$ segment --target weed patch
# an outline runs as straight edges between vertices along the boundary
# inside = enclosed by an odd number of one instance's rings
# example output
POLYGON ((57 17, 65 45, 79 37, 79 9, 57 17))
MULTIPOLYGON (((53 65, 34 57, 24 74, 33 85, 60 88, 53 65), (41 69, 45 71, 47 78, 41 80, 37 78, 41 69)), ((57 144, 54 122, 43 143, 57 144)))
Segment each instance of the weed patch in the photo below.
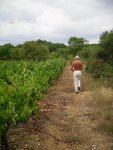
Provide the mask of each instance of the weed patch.
POLYGON ((113 135, 113 92, 111 88, 100 87, 102 88, 99 89, 98 87, 92 94, 91 107, 93 107, 94 111, 93 113, 94 117, 95 118, 97 119, 99 123, 98 126, 99 130, 106 132, 113 135))

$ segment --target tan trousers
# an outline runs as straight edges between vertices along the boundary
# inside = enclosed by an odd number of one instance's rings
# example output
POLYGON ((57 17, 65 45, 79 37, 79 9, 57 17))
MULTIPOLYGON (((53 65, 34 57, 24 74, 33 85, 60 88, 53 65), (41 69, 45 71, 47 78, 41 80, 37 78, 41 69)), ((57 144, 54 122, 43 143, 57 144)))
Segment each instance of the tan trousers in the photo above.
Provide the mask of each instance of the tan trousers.
POLYGON ((81 71, 75 71, 73 72, 74 86, 75 92, 78 92, 78 87, 82 86, 81 85, 81 71))

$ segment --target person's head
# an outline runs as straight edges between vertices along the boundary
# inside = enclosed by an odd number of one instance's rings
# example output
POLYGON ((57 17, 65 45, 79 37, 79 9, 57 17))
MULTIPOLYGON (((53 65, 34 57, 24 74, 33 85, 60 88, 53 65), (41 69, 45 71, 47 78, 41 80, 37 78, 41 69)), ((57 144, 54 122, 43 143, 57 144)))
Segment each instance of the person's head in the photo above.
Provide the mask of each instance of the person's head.
POLYGON ((80 58, 77 54, 74 59, 77 60, 81 59, 80 58))

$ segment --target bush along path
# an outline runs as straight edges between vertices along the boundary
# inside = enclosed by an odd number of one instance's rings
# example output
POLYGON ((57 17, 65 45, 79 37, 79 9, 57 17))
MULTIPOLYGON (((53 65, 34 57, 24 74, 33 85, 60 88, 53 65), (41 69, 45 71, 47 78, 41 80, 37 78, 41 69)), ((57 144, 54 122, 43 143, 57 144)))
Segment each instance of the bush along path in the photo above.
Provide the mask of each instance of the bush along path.
POLYGON ((83 73, 82 80, 82 88, 79 94, 74 93, 73 84, 72 72, 70 70, 70 66, 66 66, 62 75, 61 76, 48 91, 47 95, 40 103, 40 117, 34 116, 36 117, 31 117, 27 125, 21 125, 17 128, 10 129, 9 134, 10 139, 9 144, 11 150, 25 150, 23 149, 30 150, 113 150, 113 137, 109 135, 105 132, 100 131, 98 127, 99 121, 94 114, 96 106, 92 103, 96 100, 92 97, 93 91, 92 89, 94 82, 91 78, 87 76, 85 72, 83 73))

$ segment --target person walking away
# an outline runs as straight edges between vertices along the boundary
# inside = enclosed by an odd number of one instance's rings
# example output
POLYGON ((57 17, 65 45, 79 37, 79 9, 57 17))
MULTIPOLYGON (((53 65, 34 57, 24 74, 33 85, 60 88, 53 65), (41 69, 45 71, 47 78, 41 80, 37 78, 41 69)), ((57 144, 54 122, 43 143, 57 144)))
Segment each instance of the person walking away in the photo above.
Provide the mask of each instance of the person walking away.
POLYGON ((82 61, 81 61, 79 56, 77 55, 76 55, 72 64, 71 69, 73 72, 74 85, 75 93, 78 93, 80 91, 81 85, 81 71, 83 70, 83 66, 82 61))

